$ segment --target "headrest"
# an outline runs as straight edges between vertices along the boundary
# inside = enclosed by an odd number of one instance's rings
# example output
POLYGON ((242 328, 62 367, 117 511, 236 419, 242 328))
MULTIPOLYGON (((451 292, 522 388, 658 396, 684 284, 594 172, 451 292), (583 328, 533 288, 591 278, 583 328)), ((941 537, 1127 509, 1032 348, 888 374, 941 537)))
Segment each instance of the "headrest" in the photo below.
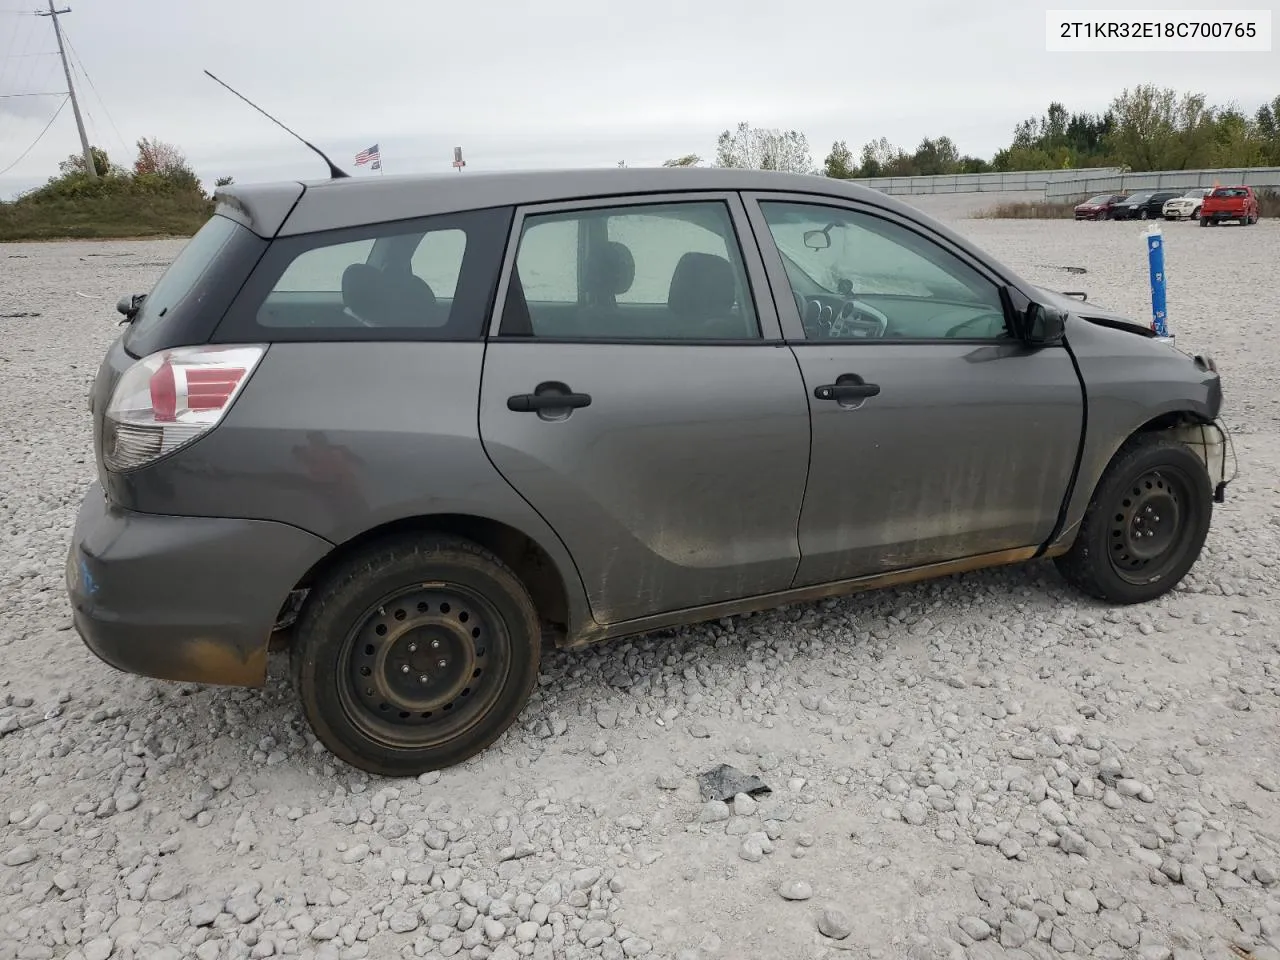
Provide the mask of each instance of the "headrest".
POLYGON ((343 304, 360 318, 369 323, 379 323, 380 307, 380 289, 382 281, 382 272, 367 264, 361 263, 353 263, 344 270, 341 283, 343 304))
POLYGON ((672 276, 668 298, 668 308, 676 315, 684 319, 699 320, 725 316, 732 309, 736 296, 736 285, 733 269, 728 260, 717 255, 690 251, 681 257, 672 276))
POLYGON ((584 286, 588 292, 597 297, 614 297, 624 293, 631 288, 635 275, 635 264, 633 255, 628 247, 618 241, 608 241, 601 247, 593 251, 586 264, 584 286))
POLYGON ((344 271, 342 279, 343 304, 364 321, 379 326, 404 327, 436 324, 435 312, 436 298, 428 283, 411 273, 382 271, 368 264, 356 263, 348 266, 344 271))

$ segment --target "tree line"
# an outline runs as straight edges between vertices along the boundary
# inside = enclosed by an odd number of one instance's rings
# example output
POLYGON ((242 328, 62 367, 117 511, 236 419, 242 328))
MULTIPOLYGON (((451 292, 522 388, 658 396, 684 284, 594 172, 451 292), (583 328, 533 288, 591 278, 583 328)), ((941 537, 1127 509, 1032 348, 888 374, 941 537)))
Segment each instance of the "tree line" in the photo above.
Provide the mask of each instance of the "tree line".
MULTIPOLYGON (((1010 144, 996 152, 990 160, 961 153, 950 136, 925 137, 912 153, 882 137, 864 144, 856 156, 844 140, 835 141, 820 167, 814 163, 806 136, 801 131, 757 128, 745 122, 719 135, 714 166, 775 170, 817 174, 840 179, 898 176, 937 175, 1113 166, 1141 171, 1266 166, 1280 166, 1280 95, 1249 115, 1235 105, 1210 105, 1204 95, 1145 85, 1123 90, 1102 113, 1072 113, 1060 102, 1052 102, 1045 113, 1016 124, 1010 144)), ((690 154, 666 161, 665 167, 700 166, 702 157, 690 154)))
MULTIPOLYGON (((169 191, 203 193, 200 180, 179 148, 162 140, 143 137, 136 142, 137 155, 128 167, 117 163, 102 148, 90 146, 90 154, 98 180, 87 176, 85 157, 78 151, 59 163, 59 174, 20 198, 34 201, 72 194, 118 193, 122 190, 161 192, 169 191)), ((232 183, 231 176, 216 180, 216 187, 232 183)))

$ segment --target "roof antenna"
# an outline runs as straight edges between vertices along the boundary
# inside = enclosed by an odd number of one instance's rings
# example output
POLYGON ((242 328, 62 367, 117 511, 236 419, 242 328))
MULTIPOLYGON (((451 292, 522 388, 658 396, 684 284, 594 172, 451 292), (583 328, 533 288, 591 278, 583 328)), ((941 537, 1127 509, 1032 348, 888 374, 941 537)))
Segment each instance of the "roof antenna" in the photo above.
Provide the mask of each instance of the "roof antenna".
POLYGON ((280 121, 236 91, 205 68, 204 73, 272 121, 316 153, 327 164, 331 178, 350 178, 349 174, 339 168, 317 147, 286 126, 280 121))

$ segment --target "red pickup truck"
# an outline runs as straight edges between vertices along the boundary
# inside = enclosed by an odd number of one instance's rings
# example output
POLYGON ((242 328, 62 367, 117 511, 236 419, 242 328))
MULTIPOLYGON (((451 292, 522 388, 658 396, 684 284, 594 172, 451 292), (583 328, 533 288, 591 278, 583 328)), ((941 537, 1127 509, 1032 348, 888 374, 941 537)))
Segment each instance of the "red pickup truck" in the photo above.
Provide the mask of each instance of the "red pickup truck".
POLYGON ((1229 187, 1217 187, 1205 196, 1200 211, 1200 225, 1204 227, 1228 220, 1235 221, 1245 226, 1257 223, 1259 218, 1259 209, 1256 195, 1252 188, 1247 186, 1231 186, 1229 187))

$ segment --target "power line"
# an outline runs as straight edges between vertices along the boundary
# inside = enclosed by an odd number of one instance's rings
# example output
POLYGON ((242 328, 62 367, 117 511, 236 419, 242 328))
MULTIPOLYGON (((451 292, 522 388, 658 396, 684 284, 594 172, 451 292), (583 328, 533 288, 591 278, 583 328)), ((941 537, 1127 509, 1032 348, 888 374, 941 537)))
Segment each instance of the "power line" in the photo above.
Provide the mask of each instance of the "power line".
POLYGON ((114 120, 104 100, 98 91, 94 83, 76 49, 69 33, 64 26, 62 31, 64 39, 80 74, 84 77, 107 118, 122 148, 127 153, 129 149, 114 120))
POLYGON ((69 94, 63 96, 65 97, 44 128, 28 148, 12 163, 0 171, 1 177, 23 160, 36 146, 48 131, 70 98, 69 94))
POLYGON ((4 57, 0 59, 0 88, 4 87, 4 81, 9 69, 10 60, 16 61, 20 58, 25 58, 26 53, 30 51, 34 32, 34 21, 31 26, 25 33, 25 41, 19 53, 15 54, 14 49, 18 41, 20 31, 14 30, 10 32, 9 40, 4 52, 4 57))
POLYGON ((13 94, 4 94, 0 95, 0 99, 18 98, 25 97, 60 96, 66 96, 66 91, 58 91, 56 92, 33 92, 13 94))
POLYGON ((47 12, 36 12, 40 16, 46 16, 51 19, 67 86, 67 92, 71 103, 82 148, 86 172, 90 180, 96 181, 99 176, 97 172, 75 91, 70 65, 66 54, 62 31, 58 17, 71 12, 69 7, 57 9, 55 0, 49 0, 47 12))
MULTIPOLYGON (((5 89, 21 90, 34 88, 39 89, 32 81, 33 74, 40 61, 23 57, 32 47, 36 28, 34 20, 26 21, 29 25, 27 29, 14 29, 8 31, 9 39, 4 51, 5 55, 0 61, 0 90, 5 89), (20 34, 24 34, 24 42, 16 55, 24 59, 14 58, 14 63, 19 64, 14 77, 14 85, 10 88, 5 82, 10 69, 10 58, 15 52, 20 34), (26 65, 26 78, 22 76, 22 67, 26 65)), ((8 117, 0 113, 0 128, 4 127, 8 117)))

